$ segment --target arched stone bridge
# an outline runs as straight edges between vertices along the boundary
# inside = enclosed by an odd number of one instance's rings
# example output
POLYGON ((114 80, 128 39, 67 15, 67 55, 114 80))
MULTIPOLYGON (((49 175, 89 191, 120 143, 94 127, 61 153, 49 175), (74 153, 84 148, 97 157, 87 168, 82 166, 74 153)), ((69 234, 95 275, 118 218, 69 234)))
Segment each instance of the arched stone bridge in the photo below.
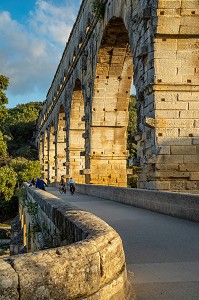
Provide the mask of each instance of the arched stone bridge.
POLYGON ((95 184, 119 186, 126 186, 127 173, 126 162, 128 155, 126 148, 129 97, 132 81, 136 89, 138 123, 135 137, 138 144, 138 160, 140 164, 138 188, 194 192, 199 191, 199 69, 199 2, 195 0, 167 1, 159 0, 111 0, 99 1, 104 8, 104 13, 101 20, 97 16, 92 14, 92 7, 95 0, 84 0, 82 4, 54 78, 48 92, 45 103, 38 119, 36 141, 43 166, 44 178, 48 178, 52 181, 59 181, 61 175, 71 176, 79 183, 95 184))

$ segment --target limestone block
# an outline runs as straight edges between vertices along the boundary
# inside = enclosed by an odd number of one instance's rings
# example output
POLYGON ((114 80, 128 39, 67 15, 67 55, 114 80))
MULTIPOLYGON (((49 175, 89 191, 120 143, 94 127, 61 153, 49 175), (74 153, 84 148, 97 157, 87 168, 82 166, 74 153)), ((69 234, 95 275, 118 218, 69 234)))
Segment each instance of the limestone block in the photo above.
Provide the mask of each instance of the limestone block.
POLYGON ((193 23, 186 26, 187 25, 181 25, 180 28, 180 34, 185 34, 189 35, 193 34, 192 35, 196 34, 197 35, 199 31, 199 26, 195 26, 194 23, 196 22, 190 22, 193 23))
POLYGON ((170 190, 170 182, 168 181, 149 181, 144 184, 144 185, 146 189, 159 190, 170 190))
POLYGON ((181 164, 179 165, 179 169, 180 171, 184 171, 197 172, 199 169, 199 162, 197 163, 191 163, 181 164))
POLYGON ((188 84, 186 83, 198 84, 199 83, 199 79, 197 75, 188 75, 188 74, 185 76, 186 75, 182 75, 182 83, 188 84))
POLYGON ((158 155, 157 158, 157 163, 170 163, 170 164, 172 163, 176 164, 181 163, 183 163, 183 155, 158 155))
POLYGON ((199 145, 199 138, 193 138, 193 145, 199 145))
POLYGON ((185 9, 194 9, 198 7, 198 1, 196 0, 190 0, 188 1, 183 1, 182 4, 182 8, 185 9))
MULTIPOLYGON (((162 101, 163 103, 164 101, 169 102, 174 102, 172 101, 176 102, 178 98, 180 101, 181 99, 179 98, 181 94, 180 92, 180 95, 177 95, 177 93, 171 92, 157 92, 154 94, 155 102, 159 101, 157 102, 161 101, 160 102, 162 101)), ((186 94, 188 93, 183 93, 186 94)))
POLYGON ((191 180, 198 181, 199 181, 199 172, 191 172, 190 175, 189 179, 191 180))
POLYGON ((154 66, 156 74, 159 76, 160 73, 161 77, 163 74, 175 75, 180 74, 182 73, 178 72, 179 64, 178 60, 177 62, 175 57, 173 60, 170 58, 166 59, 162 59, 162 58, 160 59, 155 59, 154 62, 154 66), (172 69, 171 67, 170 65, 172 65, 172 69))
MULTIPOLYGON (((178 133, 178 128, 156 128, 156 135, 159 136, 164 137, 164 145, 166 145, 166 142, 168 146, 169 144, 169 140, 167 139, 166 141, 166 138, 172 138, 172 139, 176 137, 177 138, 179 134, 178 133)), ((159 142, 162 139, 158 137, 159 142)), ((163 142, 163 139, 162 140, 163 142)), ((176 142, 177 144, 177 141, 176 142)))
POLYGON ((164 10, 160 9, 157 10, 157 15, 159 16, 163 15, 161 14, 164 13, 164 16, 179 16, 180 14, 180 10, 175 8, 171 8, 171 9, 168 8, 164 10))
POLYGON ((175 181, 171 181, 170 184, 170 190, 175 191, 185 190, 186 186, 186 181, 182 180, 173 180, 175 181))
POLYGON ((180 169, 180 166, 182 165, 176 164, 156 164, 155 166, 156 170, 168 171, 172 170, 171 171, 175 170, 188 171, 185 167, 185 169, 180 169))
POLYGON ((197 190, 197 185, 198 181, 187 181, 186 184, 186 188, 189 190, 197 190))
POLYGON ((182 137, 188 137, 186 136, 194 137, 198 137, 199 135, 199 128, 189 128, 191 129, 187 128, 186 129, 184 128, 180 129, 180 131, 179 136, 182 137))
POLYGON ((155 176, 158 178, 164 179, 169 178, 189 178, 189 174, 190 174, 189 172, 173 171, 169 170, 171 171, 161 171, 155 172, 155 176))
POLYGON ((189 110, 196 110, 197 112, 198 108, 199 102, 191 101, 193 102, 189 102, 189 110))
POLYGON ((168 9, 175 8, 181 8, 181 1, 177 0, 169 0, 171 1, 165 0, 159 0, 158 3, 158 7, 159 9, 163 9, 170 8, 168 9))
POLYGON ((17 300, 19 299, 18 286, 18 276, 14 269, 12 268, 10 264, 2 259, 0 259, 0 300, 17 300))
POLYGON ((174 17, 170 18, 170 21, 167 20, 169 19, 163 16, 159 16, 158 18, 157 33, 158 34, 178 34, 181 22, 180 18, 176 17, 174 17))
POLYGON ((192 155, 196 154, 196 146, 171 146, 171 154, 188 154, 192 155))
POLYGON ((158 153, 161 154, 165 154, 170 155, 171 153, 170 146, 160 146, 158 150, 158 153))
POLYGON ((174 102, 170 103, 172 102, 160 101, 162 102, 156 102, 155 105, 155 109, 160 110, 167 110, 165 109, 172 110, 188 110, 188 103, 178 101, 174 102))
MULTIPOLYGON (((164 118, 169 119, 174 119, 179 118, 179 111, 171 110, 156 110, 155 113, 157 119, 159 119, 160 117, 160 119, 164 118)), ((183 117, 183 115, 182 117, 180 112, 180 117, 184 118, 183 117)), ((188 111, 185 111, 185 115, 187 112, 188 111)), ((184 112, 183 110, 182 112, 184 112)))
MULTIPOLYGON (((154 50, 155 50, 154 53, 155 56, 157 52, 157 55, 162 53, 165 51, 171 51, 176 52, 178 48, 178 43, 177 39, 167 39, 164 41, 161 39, 155 39, 154 50)), ((163 58, 161 55, 160 58, 163 58)))
POLYGON ((184 163, 198 163, 199 161, 199 155, 184 155, 184 163))
MULTIPOLYGON (((189 119, 187 118, 194 119, 199 119, 199 111, 195 110, 189 110, 187 111, 181 111, 179 116, 181 117, 179 118, 189 119)), ((197 127, 199 127, 198 125, 195 124, 197 123, 193 124, 197 127)))
POLYGON ((190 137, 184 136, 186 137, 178 137, 178 139, 174 138, 172 138, 172 137, 168 139, 166 138, 161 137, 157 137, 158 146, 159 145, 169 146, 174 145, 192 145, 192 138, 190 137))
POLYGON ((195 68, 193 67, 185 66, 181 66, 183 67, 178 66, 178 70, 177 68, 178 74, 187 75, 185 76, 190 75, 194 75, 195 73, 195 68))

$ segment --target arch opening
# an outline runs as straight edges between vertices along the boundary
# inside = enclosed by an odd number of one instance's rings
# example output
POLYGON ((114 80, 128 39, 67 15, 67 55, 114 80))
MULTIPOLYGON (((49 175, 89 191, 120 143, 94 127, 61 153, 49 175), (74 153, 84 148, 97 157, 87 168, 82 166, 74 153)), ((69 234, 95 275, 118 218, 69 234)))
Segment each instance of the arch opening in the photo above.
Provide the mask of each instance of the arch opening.
POLYGON ((52 122, 50 127, 49 130, 48 148, 48 176, 44 179, 48 182, 54 182, 55 180, 55 131, 54 122, 52 122))
POLYGON ((86 183, 100 184, 104 185, 127 186, 127 169, 126 167, 128 154, 127 147, 127 130, 129 115, 128 109, 133 73, 133 61, 129 43, 128 33, 122 19, 120 18, 112 18, 107 25, 104 31, 98 55, 94 88, 92 107, 92 122, 90 136, 90 163, 89 168, 91 169, 90 174, 86 175, 86 183))
POLYGON ((68 172, 71 178, 71 175, 77 183, 85 183, 85 178, 82 171, 85 167, 85 156, 84 152, 85 148, 85 141, 82 135, 85 131, 85 122, 83 117, 84 115, 84 105, 83 96, 80 79, 77 79, 73 90, 71 108, 70 117, 69 140, 68 154, 69 160, 69 168, 68 172))
POLYGON ((62 105, 61 104, 58 117, 58 121, 56 139, 56 154, 55 152, 56 161, 55 176, 57 181, 58 179, 58 182, 62 175, 66 176, 66 120, 64 106, 62 105))

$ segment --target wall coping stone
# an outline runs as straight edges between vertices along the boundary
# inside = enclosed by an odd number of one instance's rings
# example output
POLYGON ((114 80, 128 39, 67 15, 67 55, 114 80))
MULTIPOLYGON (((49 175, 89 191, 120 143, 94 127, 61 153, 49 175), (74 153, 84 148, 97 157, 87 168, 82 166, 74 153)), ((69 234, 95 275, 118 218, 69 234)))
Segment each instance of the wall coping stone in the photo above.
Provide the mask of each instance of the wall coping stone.
POLYGON ((135 299, 135 295, 127 278, 125 258, 121 239, 116 231, 106 223, 97 217, 85 211, 80 210, 75 206, 66 204, 63 200, 44 191, 34 188, 30 188, 25 184, 29 196, 33 197, 35 201, 48 216, 50 220, 55 222, 56 227, 67 234, 67 224, 74 232, 80 229, 82 233, 82 239, 70 245, 53 248, 32 253, 17 255, 4 259, 0 259, 0 270, 5 269, 0 282, 11 282, 8 287, 0 283, 0 293, 4 298, 0 295, 0 300, 18 299, 23 300, 49 299, 54 300, 80 299, 97 300, 111 299, 126 300, 135 299), (62 229, 62 221, 66 221, 62 229), (14 278, 12 282, 8 281, 12 278, 14 278), (61 217, 61 222, 57 220, 61 217))
POLYGON ((115 201, 141 208, 147 209, 153 211, 165 214, 176 217, 198 222, 199 220, 199 195, 194 194, 190 194, 162 191, 140 189, 126 188, 122 187, 106 186, 82 184, 76 184, 76 191, 81 193, 115 201))

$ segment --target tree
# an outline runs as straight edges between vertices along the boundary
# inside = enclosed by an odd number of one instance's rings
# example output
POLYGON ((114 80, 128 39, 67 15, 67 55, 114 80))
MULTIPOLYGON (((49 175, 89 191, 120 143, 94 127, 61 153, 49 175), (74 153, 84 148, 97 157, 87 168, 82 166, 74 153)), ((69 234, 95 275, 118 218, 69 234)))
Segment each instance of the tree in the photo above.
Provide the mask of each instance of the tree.
POLYGON ((7 145, 5 141, 4 140, 3 134, 0 130, 0 158, 5 157, 6 157, 7 153, 7 145))
POLYGON ((2 166, 4 167, 0 167, 0 201, 5 199, 7 201, 11 199, 11 198, 14 194, 14 192, 17 180, 17 175, 13 168, 8 166, 2 166))
POLYGON ((37 152, 33 144, 33 135, 37 118, 42 107, 42 102, 30 102, 30 103, 18 105, 14 108, 8 110, 8 115, 3 125, 4 133, 5 134, 10 137, 10 141, 8 141, 8 151, 11 156, 16 157, 22 156, 28 159, 37 159, 37 152))
POLYGON ((131 95, 130 97, 129 106, 129 120, 127 132, 128 132, 127 143, 127 148, 129 151, 129 158, 134 158, 136 155, 136 145, 133 136, 134 135, 136 131, 137 122, 137 118, 136 101, 136 97, 135 95, 131 95))
POLYGON ((5 106, 8 102, 8 100, 4 91, 8 89, 7 88, 9 83, 9 78, 6 77, 1 74, 0 75, 0 124, 2 124, 3 120, 6 118, 7 114, 7 110, 5 106))
POLYGON ((18 185, 20 185, 24 182, 26 182, 31 179, 36 177, 40 177, 41 173, 41 166, 39 161, 31 161, 21 157, 16 158, 11 161, 11 166, 15 171, 18 175, 17 181, 18 179, 18 185))
MULTIPOLYGON (((136 156, 137 150, 137 146, 134 139, 134 135, 136 131, 137 123, 137 118, 136 101, 136 97, 135 95, 131 95, 130 97, 129 106, 129 118, 128 129, 127 134, 128 132, 127 143, 127 148, 129 151, 129 155, 127 163, 127 164, 129 168, 129 161, 135 158, 136 156)), ((133 175, 129 175, 127 179, 127 186, 132 188, 136 188, 137 186, 137 174, 138 166, 131 166, 131 167, 133 170, 133 175)))

